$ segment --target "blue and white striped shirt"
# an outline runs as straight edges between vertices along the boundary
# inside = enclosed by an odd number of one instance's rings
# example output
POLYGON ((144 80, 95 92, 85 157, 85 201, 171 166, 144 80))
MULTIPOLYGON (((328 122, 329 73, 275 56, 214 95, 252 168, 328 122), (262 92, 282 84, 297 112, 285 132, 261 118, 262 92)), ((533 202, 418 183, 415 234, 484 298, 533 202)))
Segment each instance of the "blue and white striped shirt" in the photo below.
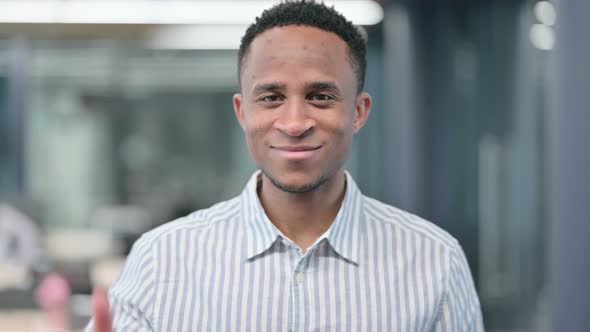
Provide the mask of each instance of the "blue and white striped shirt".
POLYGON ((456 240, 443 230, 416 216, 362 195, 351 176, 347 173, 347 186, 343 203, 333 224, 305 253, 279 231, 266 216, 257 195, 259 171, 251 179, 241 195, 159 227, 143 235, 134 245, 121 276, 109 293, 115 331, 483 331, 481 309, 464 253, 456 240))

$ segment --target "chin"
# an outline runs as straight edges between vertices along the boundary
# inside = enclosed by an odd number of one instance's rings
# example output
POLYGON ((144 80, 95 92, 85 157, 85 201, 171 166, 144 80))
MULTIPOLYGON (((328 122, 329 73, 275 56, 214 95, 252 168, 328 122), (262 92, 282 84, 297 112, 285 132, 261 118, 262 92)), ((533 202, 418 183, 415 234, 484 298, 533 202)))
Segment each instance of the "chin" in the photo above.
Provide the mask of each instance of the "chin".
POLYGON ((296 194, 301 194, 311 192, 315 190, 327 181, 328 177, 322 175, 311 177, 307 174, 294 175, 293 177, 287 176, 274 176, 276 175, 267 171, 262 168, 260 168, 265 176, 272 182, 274 186, 285 192, 296 194))

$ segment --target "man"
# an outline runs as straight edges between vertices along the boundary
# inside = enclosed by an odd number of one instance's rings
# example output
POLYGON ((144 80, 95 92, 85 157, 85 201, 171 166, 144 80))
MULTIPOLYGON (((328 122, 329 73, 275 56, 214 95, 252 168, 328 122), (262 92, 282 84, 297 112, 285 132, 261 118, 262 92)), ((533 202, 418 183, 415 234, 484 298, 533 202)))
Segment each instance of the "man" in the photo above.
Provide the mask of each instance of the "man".
MULTIPOLYGON (((364 125, 371 110, 371 97, 362 91, 365 72, 366 44, 359 31, 341 15, 322 4, 302 1, 282 3, 264 12, 245 33, 238 56, 240 91, 233 99, 236 116, 245 133, 249 150, 260 171, 255 173, 240 196, 167 224, 147 233, 135 244, 120 278, 109 294, 113 328, 119 331, 379 331, 474 331, 483 329, 480 306, 463 252, 455 239, 434 225, 415 216, 362 195, 344 165, 350 153, 353 137, 364 125)), ((106 330, 111 324, 105 292, 98 292, 94 302, 96 326, 106 330)))

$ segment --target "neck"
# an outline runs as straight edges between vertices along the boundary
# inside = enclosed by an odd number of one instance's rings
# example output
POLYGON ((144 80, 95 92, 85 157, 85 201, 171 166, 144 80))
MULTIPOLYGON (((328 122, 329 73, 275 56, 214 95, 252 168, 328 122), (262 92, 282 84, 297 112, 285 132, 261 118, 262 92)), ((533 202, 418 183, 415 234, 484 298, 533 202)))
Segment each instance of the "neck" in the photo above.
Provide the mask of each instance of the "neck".
POLYGON ((263 174, 262 183, 259 193, 260 200, 265 212, 273 224, 286 236, 301 248, 304 252, 323 234, 327 231, 332 224, 341 206, 344 197, 346 184, 344 171, 340 170, 330 179, 312 191, 304 193, 288 193, 278 188, 263 174))

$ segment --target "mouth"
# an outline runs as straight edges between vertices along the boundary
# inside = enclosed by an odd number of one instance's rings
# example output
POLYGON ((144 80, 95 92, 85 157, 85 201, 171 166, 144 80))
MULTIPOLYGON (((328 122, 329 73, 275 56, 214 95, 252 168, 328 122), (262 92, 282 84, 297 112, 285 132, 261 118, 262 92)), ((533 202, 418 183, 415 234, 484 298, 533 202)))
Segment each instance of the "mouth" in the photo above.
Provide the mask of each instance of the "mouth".
POLYGON ((284 145, 282 146, 271 146, 271 149, 277 153, 281 158, 293 161, 298 161, 308 159, 312 157, 322 146, 321 145, 317 146, 307 145, 284 145))

